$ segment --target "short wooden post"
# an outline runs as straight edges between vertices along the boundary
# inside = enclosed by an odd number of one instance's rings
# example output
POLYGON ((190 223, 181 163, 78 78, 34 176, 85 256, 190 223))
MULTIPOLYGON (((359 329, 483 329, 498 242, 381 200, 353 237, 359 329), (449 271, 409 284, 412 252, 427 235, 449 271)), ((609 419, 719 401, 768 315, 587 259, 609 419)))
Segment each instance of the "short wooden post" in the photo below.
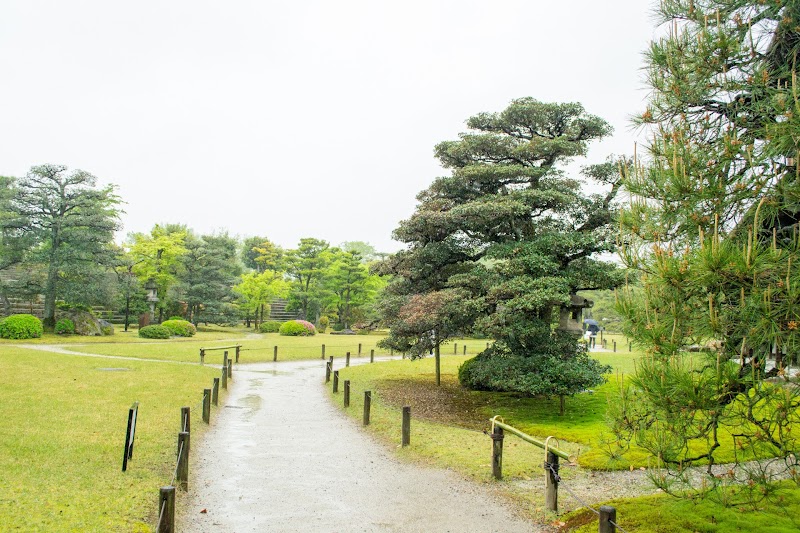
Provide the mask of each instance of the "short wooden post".
POLYGON ((405 447, 410 444, 410 432, 411 414, 411 410, 410 406, 404 406, 402 409, 402 435, 401 446, 405 447))
POLYGON ((404 352, 402 352, 402 359, 405 359, 406 357, 406 353, 404 352))
POLYGON ((204 364, 205 350, 206 349, 200 348, 200 363, 201 365, 204 364))
POLYGON ((212 395, 212 404, 216 406, 218 405, 218 400, 219 388, 220 378, 213 378, 212 395))
POLYGON ((350 380, 345 380, 344 383, 344 399, 343 403, 345 408, 349 407, 350 405, 350 380))
POLYGON ((629 347, 629 352, 632 352, 632 343, 630 342, 628 343, 629 347))
POLYGON ((358 346, 358 351, 357 353, 358 357, 361 357, 362 351, 362 343, 359 343, 358 346))
POLYGON ((600 343, 604 342, 603 341, 603 331, 601 328, 600 333, 600 343))
POLYGON ((205 423, 209 424, 210 422, 211 390, 212 389, 204 389, 203 406, 202 418, 205 423))
POLYGON ((181 431, 190 432, 190 407, 181 407, 181 431))
POLYGON ((599 507, 599 533, 616 533, 616 510, 614 507, 604 505, 599 507))
POLYGON ((185 431, 178 434, 178 452, 176 474, 176 479, 180 488, 185 491, 188 490, 189 453, 190 451, 190 433, 185 431))
POLYGON ((325 344, 322 344, 321 355, 321 359, 325 360, 325 344))
POLYGON ((221 385, 222 389, 227 389, 227 367, 223 367, 222 369, 221 378, 221 385))
POLYGON ((370 351, 370 363, 374 363, 374 359, 375 351, 376 350, 372 349, 370 351))
POLYGON ((614 354, 617 350, 617 345, 616 340, 613 340, 612 342, 613 350, 614 354))
POLYGON ((273 355, 273 360, 274 362, 277 361, 278 353, 278 346, 274 346, 273 355))
POLYGON ((332 367, 332 363, 330 362, 326 362, 326 368, 325 383, 326 383, 330 382, 331 378, 332 367))
POLYGON ((239 363, 239 361, 241 345, 237 345, 235 348, 235 362, 238 363, 239 363))
POLYGON ((454 355, 458 355, 457 354, 458 343, 454 343, 454 351, 454 355))
POLYGON ((502 456, 503 452, 504 430, 500 426, 495 426, 494 431, 490 436, 492 440, 492 472, 495 479, 500 480, 502 479, 502 456))
POLYGON ((333 393, 338 393, 339 373, 338 369, 333 372, 333 393))
POLYGON ((371 391, 365 391, 364 394, 363 420, 363 425, 365 426, 369 425, 370 421, 371 397, 371 391))
POLYGON ((558 510, 558 478, 556 477, 559 470, 559 457, 548 450, 545 467, 546 469, 545 497, 546 509, 555 512, 558 510))
POLYGON ((346 352, 346 365, 344 366, 349 367, 350 365, 350 352, 346 352))
POLYGON ((175 486, 168 486, 166 487, 161 487, 159 491, 158 513, 159 519, 156 530, 157 533, 175 533, 175 486))
POLYGON ((467 347, 465 343, 463 346, 463 355, 466 355, 467 351, 467 347))
POLYGON ((390 356, 393 356, 393 348, 390 348, 390 356))
POLYGON ((228 379, 233 379, 233 359, 228 359, 228 379))
POLYGON ((226 349, 223 353, 223 365, 227 366, 228 364, 229 359, 228 352, 226 349))

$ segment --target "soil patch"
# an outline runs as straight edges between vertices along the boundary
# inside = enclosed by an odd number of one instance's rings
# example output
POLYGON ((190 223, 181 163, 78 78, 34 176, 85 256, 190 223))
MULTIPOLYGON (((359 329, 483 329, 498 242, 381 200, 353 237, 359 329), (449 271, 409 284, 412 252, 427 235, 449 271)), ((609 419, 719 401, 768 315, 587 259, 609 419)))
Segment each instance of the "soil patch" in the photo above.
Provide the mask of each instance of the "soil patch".
POLYGON ((420 418, 448 425, 476 430, 487 429, 490 415, 485 414, 490 410, 491 402, 485 395, 467 390, 460 385, 455 376, 442 376, 441 386, 437 386, 433 380, 390 379, 378 381, 381 399, 394 407, 410 406, 415 418, 420 418))

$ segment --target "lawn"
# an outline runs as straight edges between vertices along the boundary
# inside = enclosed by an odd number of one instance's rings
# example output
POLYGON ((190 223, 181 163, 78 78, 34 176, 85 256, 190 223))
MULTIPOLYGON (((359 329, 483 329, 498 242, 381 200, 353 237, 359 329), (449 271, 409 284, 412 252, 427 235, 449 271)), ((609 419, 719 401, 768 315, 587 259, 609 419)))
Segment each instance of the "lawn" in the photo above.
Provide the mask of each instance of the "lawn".
POLYGON ((155 525, 158 488, 171 482, 175 465, 176 443, 182 405, 192 407, 192 434, 195 439, 203 430, 199 407, 204 388, 209 388, 218 371, 210 367, 74 357, 4 346, 0 352, 0 371, 5 377, 0 393, 0 403, 3 407, 3 422, 0 426, 0 521, 4 528, 23 531, 148 531, 155 525), (121 472, 122 452, 129 406, 135 401, 141 402, 133 457, 125 473, 121 472))

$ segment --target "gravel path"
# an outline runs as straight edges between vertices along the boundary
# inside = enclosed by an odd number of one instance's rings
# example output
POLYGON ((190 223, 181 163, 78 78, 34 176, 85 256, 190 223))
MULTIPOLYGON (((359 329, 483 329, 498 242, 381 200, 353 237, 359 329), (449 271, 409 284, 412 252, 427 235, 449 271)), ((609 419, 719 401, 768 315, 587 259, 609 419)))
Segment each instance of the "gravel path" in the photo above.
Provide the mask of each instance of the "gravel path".
POLYGON ((203 532, 370 532, 375 531, 420 532, 525 532, 550 531, 519 517, 486 487, 469 482, 451 472, 398 462, 385 447, 373 441, 360 427, 328 402, 321 381, 324 371, 322 360, 237 365, 225 407, 199 443, 193 443, 189 493, 180 506, 181 530, 203 532))

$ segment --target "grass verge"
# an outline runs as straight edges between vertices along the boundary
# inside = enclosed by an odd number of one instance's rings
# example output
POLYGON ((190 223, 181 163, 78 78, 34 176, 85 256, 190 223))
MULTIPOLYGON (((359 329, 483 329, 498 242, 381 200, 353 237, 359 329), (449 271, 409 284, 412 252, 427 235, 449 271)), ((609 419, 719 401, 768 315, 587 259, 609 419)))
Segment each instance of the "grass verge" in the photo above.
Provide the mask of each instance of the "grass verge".
POLYGON ((180 422, 180 406, 192 406, 193 438, 202 432, 201 411, 194 409, 202 399, 202 390, 209 387, 218 370, 206 367, 75 357, 5 346, 0 355, 0 371, 6 378, 0 391, 3 419, 0 429, 0 522, 13 531, 149 531, 155 523, 158 488, 171 482, 175 465, 175 445, 180 422), (140 403, 134 454, 126 473, 121 472, 122 450, 129 406, 136 400, 140 403))

